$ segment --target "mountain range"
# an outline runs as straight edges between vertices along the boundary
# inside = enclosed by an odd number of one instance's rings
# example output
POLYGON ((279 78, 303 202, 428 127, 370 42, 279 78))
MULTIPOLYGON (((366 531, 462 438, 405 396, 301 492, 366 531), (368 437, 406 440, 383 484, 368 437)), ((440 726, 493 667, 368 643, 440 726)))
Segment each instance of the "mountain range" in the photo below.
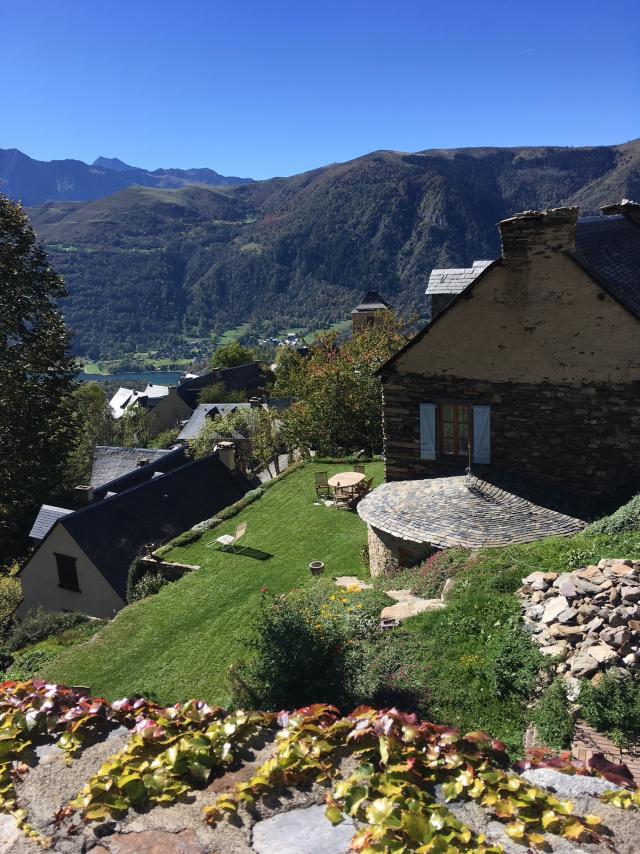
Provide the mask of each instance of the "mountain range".
MULTIPOLYGON (((499 252, 497 221, 518 211, 571 204, 587 213, 626 197, 640 199, 640 139, 620 145, 577 148, 537 147, 430 150, 414 153, 381 151, 291 177, 216 187, 188 186, 172 189, 132 185, 106 197, 87 201, 52 201, 31 208, 33 225, 66 281, 70 295, 64 307, 78 353, 97 357, 157 347, 246 324, 245 331, 266 335, 287 328, 314 329, 345 319, 364 291, 376 289, 401 311, 427 316, 424 291, 432 267, 469 265, 476 258, 495 258, 499 252)), ((111 172, 122 181, 133 171, 119 168, 111 172)))
POLYGON ((0 149, 0 192, 27 205, 32 205, 55 200, 91 200, 107 196, 132 185, 161 188, 177 188, 192 184, 219 186, 246 183, 249 179, 223 176, 210 169, 159 169, 152 171, 130 166, 117 158, 98 157, 92 165, 73 159, 42 161, 32 159, 17 149, 0 149))

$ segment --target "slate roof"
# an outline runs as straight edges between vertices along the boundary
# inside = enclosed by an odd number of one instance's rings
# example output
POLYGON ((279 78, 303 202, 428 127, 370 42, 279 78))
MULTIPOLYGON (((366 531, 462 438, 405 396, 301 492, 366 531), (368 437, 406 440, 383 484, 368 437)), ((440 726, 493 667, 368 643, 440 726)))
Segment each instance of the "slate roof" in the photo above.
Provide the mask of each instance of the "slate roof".
POLYGON ((223 383, 227 391, 243 389, 256 389, 264 386, 264 379, 261 372, 261 364, 258 360, 246 364, 230 368, 210 370, 195 377, 185 378, 177 387, 178 394, 188 405, 195 409, 198 404, 198 395, 201 390, 219 382, 223 383))
POLYGON ((238 500, 252 487, 251 482, 237 472, 230 472, 215 454, 185 464, 159 477, 153 477, 140 484, 111 497, 102 499, 58 520, 120 596, 125 599, 128 571, 132 561, 146 544, 158 544, 168 540, 238 500))
POLYGON ((43 504, 40 509, 29 534, 29 537, 35 540, 42 540, 46 535, 57 520, 73 512, 72 510, 45 504, 43 504))
MULTIPOLYGON (((164 451, 155 458, 148 453, 141 457, 141 461, 146 458, 150 461, 144 465, 136 465, 117 477, 93 488, 93 500, 102 498, 109 493, 116 494, 144 482, 152 477, 156 472, 165 473, 185 464, 189 460, 183 447, 164 451)), ((131 450, 148 452, 150 449, 133 449, 131 450)), ((117 449, 118 451, 122 450, 126 451, 131 449, 117 449)))
POLYGON ((96 446, 90 485, 94 487, 98 487, 120 478, 139 467, 143 461, 154 462, 170 453, 169 450, 138 448, 127 448, 111 446, 96 446))
POLYGON ((352 310, 352 314, 362 311, 368 311, 386 309, 391 308, 390 304, 376 291, 373 290, 366 293, 359 304, 352 310))
POLYGON ((470 268, 433 269, 431 273, 425 294, 459 294, 487 267, 493 262, 490 260, 476 260, 470 268))
POLYGON ((357 512, 366 523, 399 539, 417 543, 429 543, 439 548, 461 547, 474 549, 528 542, 548 536, 568 536, 576 533, 586 525, 584 519, 561 511, 547 493, 536 501, 533 497, 538 491, 521 482, 496 483, 474 478, 468 486, 465 475, 430 479, 385 483, 371 492, 358 504, 357 512))
POLYGON ((206 419, 228 414, 240 408, 246 408, 251 407, 249 403, 240 402, 242 403, 210 403, 198 405, 193 414, 177 437, 177 441, 188 441, 194 438, 198 435, 204 424, 206 419))
POLYGON ((576 230, 576 246, 571 255, 592 277, 626 308, 640 319, 640 227, 627 217, 620 215, 586 217, 578 220, 576 230))

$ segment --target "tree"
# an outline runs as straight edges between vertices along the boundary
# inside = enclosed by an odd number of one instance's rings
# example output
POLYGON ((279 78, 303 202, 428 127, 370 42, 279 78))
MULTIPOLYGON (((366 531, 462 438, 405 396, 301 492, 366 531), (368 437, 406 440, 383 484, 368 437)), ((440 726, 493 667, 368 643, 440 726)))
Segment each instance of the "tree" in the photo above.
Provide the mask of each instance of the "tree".
POLYGON ((39 245, 23 208, 0 195, 0 514, 7 518, 25 512, 61 491, 69 450, 74 438, 73 400, 74 376, 79 369, 68 351, 68 334, 57 301, 66 294, 62 279, 50 268, 46 253, 39 245))
POLYGON ((107 397, 101 385, 96 382, 87 382, 79 385, 72 394, 75 408, 74 417, 77 427, 76 440, 69 456, 68 471, 68 482, 70 487, 89 482, 91 473, 96 445, 110 445, 114 442, 115 421, 110 410, 107 397))
POLYGON ((204 388, 200 392, 198 396, 198 401, 200 404, 205 403, 244 402, 247 398, 247 393, 245 389, 226 390, 224 382, 220 381, 204 388))
POLYGON ((212 368, 228 368, 246 364, 255 360, 255 355, 253 350, 240 344, 236 339, 216 349, 211 358, 210 364, 212 368))
POLYGON ((362 449, 368 454, 382 450, 382 393, 381 382, 375 373, 378 367, 402 346, 406 339, 402 331, 406 323, 390 314, 379 323, 369 327, 338 347, 336 333, 321 336, 315 341, 308 359, 301 359, 298 364, 288 363, 286 385, 280 389, 295 398, 294 404, 284 415, 287 440, 302 448, 314 447, 322 453, 330 455, 352 453, 362 449))
POLYGON ((260 407, 253 408, 243 407, 225 415, 207 419, 198 435, 189 444, 190 451, 197 458, 212 453, 220 441, 231 440, 235 441, 240 465, 247 469, 252 469, 256 464, 265 469, 273 460, 278 472, 278 450, 282 444, 281 425, 276 412, 260 407))

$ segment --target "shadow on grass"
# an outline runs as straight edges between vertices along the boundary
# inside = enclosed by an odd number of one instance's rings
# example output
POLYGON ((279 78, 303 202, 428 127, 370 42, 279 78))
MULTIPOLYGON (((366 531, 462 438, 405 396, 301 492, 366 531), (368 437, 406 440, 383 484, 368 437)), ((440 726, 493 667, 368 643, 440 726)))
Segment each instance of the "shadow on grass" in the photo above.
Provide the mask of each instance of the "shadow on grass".
POLYGON ((249 547, 239 547, 235 548, 219 549, 220 552, 240 557, 248 557, 256 560, 265 561, 271 559, 274 555, 270 553, 249 547))

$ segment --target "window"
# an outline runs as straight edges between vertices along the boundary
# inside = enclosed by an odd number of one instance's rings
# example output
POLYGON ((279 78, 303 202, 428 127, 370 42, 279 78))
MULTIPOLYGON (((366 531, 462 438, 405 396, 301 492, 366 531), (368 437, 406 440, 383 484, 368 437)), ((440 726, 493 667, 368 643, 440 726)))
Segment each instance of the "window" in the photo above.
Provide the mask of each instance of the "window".
POLYGON ((436 403, 426 402, 420 404, 419 420, 420 424, 420 458, 424 460, 449 459, 459 463, 461 458, 466 460, 468 453, 468 443, 471 442, 472 457, 473 463, 486 464, 491 463, 491 407, 487 405, 472 405, 449 403, 436 403))
POLYGON ((59 580, 59 586, 65 589, 80 592, 77 572, 76 561, 75 557, 59 554, 55 554, 59 580))
POLYGON ((445 457, 456 456, 467 456, 470 439, 470 407, 466 405, 450 404, 441 404, 439 408, 439 422, 440 454, 445 457))

